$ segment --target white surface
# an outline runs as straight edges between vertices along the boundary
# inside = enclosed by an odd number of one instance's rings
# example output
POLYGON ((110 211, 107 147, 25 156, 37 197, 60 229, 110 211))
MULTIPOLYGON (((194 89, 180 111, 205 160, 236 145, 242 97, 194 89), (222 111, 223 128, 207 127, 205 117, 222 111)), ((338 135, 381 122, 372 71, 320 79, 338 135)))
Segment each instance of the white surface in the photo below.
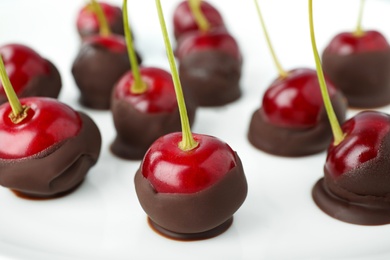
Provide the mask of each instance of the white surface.
MULTIPOLYGON (((242 49, 244 60, 244 71, 242 79, 243 97, 237 102, 220 109, 199 109, 193 131, 218 136, 232 146, 241 157, 249 184, 249 193, 246 201, 235 215, 233 226, 221 236, 208 240, 196 242, 177 242, 166 239, 154 233, 146 223, 146 216, 139 204, 134 190, 133 177, 140 162, 131 162, 118 159, 111 154, 108 148, 115 135, 110 112, 97 112, 81 108, 76 101, 79 94, 70 73, 71 64, 78 51, 79 43, 75 27, 75 16, 85 0, 12 0, 0 0, 1 31, 0 44, 19 42, 31 46, 58 66, 62 76, 64 86, 59 99, 78 109, 84 110, 93 117, 100 127, 103 137, 102 153, 99 162, 90 172, 86 180, 78 190, 64 198, 46 201, 30 201, 17 198, 9 190, 0 187, 0 259, 47 260, 154 259, 237 259, 283 259, 382 260, 390 258, 390 226, 367 227, 348 224, 330 218, 317 208, 311 198, 311 187, 321 176, 326 153, 295 159, 271 156, 255 149, 248 143, 246 136, 251 114, 260 105, 262 96, 267 86, 276 76, 276 71, 272 62, 251 0, 232 1, 210 0, 222 13, 230 30, 237 38, 242 49)), ((307 0, 266 0, 260 2, 277 53, 284 68, 289 69, 301 66, 314 67, 308 29, 307 0)), ((143 1, 129 1, 129 13, 136 36, 136 44, 144 59, 144 65, 168 67, 153 0, 143 1)), ((314 1, 317 39, 320 51, 338 31, 354 29, 359 1, 355 0, 314 1)), ((367 1, 363 27, 378 29, 390 39, 389 15, 390 3, 384 0, 367 1)), ((166 18, 170 31, 172 10, 178 0, 162 0, 166 18)), ((382 111, 390 112, 390 107, 383 107, 382 111)), ((358 111, 349 111, 349 117, 358 111)), ((121 5, 120 0, 110 1, 121 5)))

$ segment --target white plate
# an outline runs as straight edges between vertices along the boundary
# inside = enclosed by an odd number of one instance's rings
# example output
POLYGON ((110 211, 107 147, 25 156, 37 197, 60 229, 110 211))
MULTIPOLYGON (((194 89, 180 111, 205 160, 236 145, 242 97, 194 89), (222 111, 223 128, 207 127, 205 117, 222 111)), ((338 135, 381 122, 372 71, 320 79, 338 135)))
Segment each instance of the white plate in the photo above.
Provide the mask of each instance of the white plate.
MULTIPOLYGON (((70 73, 71 64, 77 53, 79 42, 75 27, 75 16, 85 0, 36 0, 32 1, 12 0, 2 0, 0 4, 1 30, 0 44, 19 42, 31 46, 58 66, 62 74, 64 86, 60 99, 77 109, 83 110, 93 117, 100 127, 103 137, 102 153, 98 164, 92 169, 83 185, 73 193, 61 199, 42 201, 30 201, 17 198, 8 189, 0 188, 0 259, 57 260, 94 259, 236 259, 338 259, 381 260, 390 258, 390 225, 370 227, 347 224, 330 218, 318 209, 311 199, 311 188, 321 175, 326 153, 295 159, 271 156, 255 149, 249 144, 246 137, 250 116, 261 103, 261 98, 267 86, 276 76, 276 70, 271 59, 251 0, 227 1, 210 0, 223 14, 230 30, 238 38, 244 57, 244 70, 242 81, 244 95, 238 102, 222 108, 199 109, 193 131, 217 136, 229 143, 239 154, 243 162, 249 185, 249 193, 246 201, 236 214, 232 227, 225 233, 213 239, 196 242, 178 242, 166 239, 153 232, 146 223, 146 216, 139 204, 134 191, 133 176, 140 162, 131 162, 118 159, 111 154, 108 148, 115 135, 110 112, 97 112, 80 107, 77 102, 78 92, 70 73)), ((303 0, 260 1, 277 54, 286 70, 298 67, 314 67, 308 28, 307 1, 303 0)), ((136 44, 144 59, 146 65, 168 67, 154 4, 150 1, 129 1, 129 13, 136 36, 136 44)), ((318 46, 320 51, 337 32, 354 29, 357 18, 359 1, 354 0, 315 1, 315 18, 318 46)), ((367 1, 363 26, 367 28, 377 28, 390 39, 390 3, 384 0, 367 1)), ((168 25, 171 30, 173 8, 179 0, 162 0, 168 25)), ((390 112, 390 107, 383 107, 382 111, 390 112)), ((349 111, 349 117, 358 111, 349 111)), ((120 5, 120 0, 111 1, 120 5)))

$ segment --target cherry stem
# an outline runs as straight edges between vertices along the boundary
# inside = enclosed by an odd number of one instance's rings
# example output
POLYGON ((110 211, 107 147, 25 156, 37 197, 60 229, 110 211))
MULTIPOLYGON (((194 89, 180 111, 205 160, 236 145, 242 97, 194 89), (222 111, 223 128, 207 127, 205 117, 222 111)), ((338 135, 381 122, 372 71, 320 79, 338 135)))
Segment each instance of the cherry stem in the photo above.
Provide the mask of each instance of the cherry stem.
POLYGON ((99 32, 101 36, 107 36, 111 34, 111 31, 104 13, 102 9, 100 4, 95 0, 91 0, 91 4, 99 22, 100 32, 99 32))
POLYGON ((310 30, 311 42, 315 61, 317 74, 322 96, 332 130, 334 138, 334 145, 337 146, 344 138, 344 133, 343 133, 335 113, 330 99, 325 80, 317 47, 314 30, 312 3, 312 0, 309 0, 309 16, 310 30))
POLYGON ((145 92, 147 90, 147 86, 142 80, 139 68, 137 57, 134 48, 131 30, 131 27, 128 20, 128 15, 127 0, 123 0, 123 18, 125 37, 129 58, 131 65, 132 74, 134 79, 134 82, 130 88, 131 93, 137 94, 141 94, 145 92))
POLYGON ((201 9, 201 4, 202 0, 188 0, 189 5, 192 13, 194 17, 196 23, 199 29, 203 32, 209 31, 210 25, 208 21, 204 15, 201 9))
POLYGON ((360 37, 364 35, 364 32, 362 28, 362 21, 363 13, 365 2, 365 0, 361 0, 359 13, 357 25, 356 29, 354 33, 354 35, 360 37))
POLYGON ((259 19, 260 19, 261 24, 267 43, 277 69, 280 76, 280 77, 284 78, 287 77, 288 73, 283 69, 276 55, 269 36, 260 8, 260 7, 257 0, 254 0, 256 7, 259 19))
POLYGON ((10 118, 12 122, 16 124, 22 121, 27 115, 27 110, 30 108, 26 106, 22 106, 14 90, 7 74, 3 60, 1 54, 0 57, 0 76, 3 87, 12 110, 12 113, 10 114, 10 118))
POLYGON ((156 0, 156 5, 158 13, 161 29, 163 36, 167 54, 172 75, 176 96, 177 101, 180 115, 182 130, 182 140, 179 144, 179 148, 184 151, 190 151, 198 146, 198 142, 195 141, 191 132, 188 116, 183 93, 179 77, 172 48, 169 39, 165 21, 160 0, 156 0))

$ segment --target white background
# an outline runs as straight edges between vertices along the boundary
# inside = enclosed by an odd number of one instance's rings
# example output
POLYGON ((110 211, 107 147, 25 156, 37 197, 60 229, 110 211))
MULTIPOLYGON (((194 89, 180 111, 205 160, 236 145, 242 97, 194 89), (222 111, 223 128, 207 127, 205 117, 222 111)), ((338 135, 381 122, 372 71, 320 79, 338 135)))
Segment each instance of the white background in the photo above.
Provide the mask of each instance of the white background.
MULTIPOLYGON (((382 260, 390 258, 390 225, 369 227, 347 224, 330 218, 317 208, 311 198, 311 189, 321 175, 326 152, 302 158, 285 158, 268 155, 252 147, 248 142, 246 136, 251 113, 260 106, 264 91, 277 74, 264 40, 253 2, 249 0, 210 0, 221 12, 231 33, 236 36, 243 52, 244 68, 242 79, 243 97, 238 101, 222 108, 202 109, 198 111, 193 131, 217 136, 231 145, 241 157, 249 184, 249 193, 246 201, 236 214, 232 227, 225 233, 213 239, 196 242, 177 242, 166 239, 156 234, 147 226, 145 214, 139 205, 134 189, 133 176, 140 163, 117 159, 108 151, 115 134, 110 112, 97 112, 80 107, 77 100, 79 94, 70 73, 71 66, 80 44, 76 31, 75 22, 77 12, 86 1, 82 0, 0 0, 0 44, 16 42, 28 45, 56 64, 62 74, 63 84, 60 100, 91 115, 99 125, 103 136, 102 152, 99 162, 90 172, 86 180, 78 190, 64 198, 46 201, 30 201, 17 198, 9 190, 0 187, 0 259, 56 260, 145 259, 236 259, 287 259, 382 260)), ((260 1, 268 28, 277 53, 285 70, 300 67, 314 67, 308 28, 307 0, 265 0, 260 1)), ((129 0, 129 14, 136 39, 136 45, 144 60, 144 65, 168 68, 164 47, 153 0, 135 1, 129 0)), ((335 34, 344 30, 353 30, 356 24, 359 1, 355 0, 315 0, 315 27, 320 52, 335 34)), ((363 28, 376 28, 390 40, 390 2, 383 0, 369 0, 366 5, 363 28)), ((179 0, 162 0, 168 27, 172 31, 172 11, 179 0)), ((390 107, 383 107, 382 111, 390 112, 390 107)), ((348 117, 358 112, 349 110, 348 117)), ((121 5, 120 0, 109 1, 121 5)))

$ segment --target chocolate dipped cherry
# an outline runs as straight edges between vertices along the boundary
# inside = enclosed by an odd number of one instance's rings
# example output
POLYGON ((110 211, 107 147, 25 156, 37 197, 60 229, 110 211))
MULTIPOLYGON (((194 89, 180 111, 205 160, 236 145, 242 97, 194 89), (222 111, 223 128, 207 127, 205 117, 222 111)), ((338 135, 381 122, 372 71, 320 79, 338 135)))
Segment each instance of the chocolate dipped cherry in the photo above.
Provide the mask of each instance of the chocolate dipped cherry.
MULTIPOLYGON (((166 134, 180 130, 180 117, 178 109, 171 75, 163 69, 149 67, 140 69, 140 74, 144 82, 147 86, 144 92, 140 93, 133 93, 130 88, 134 83, 134 78, 131 72, 126 73, 117 84, 113 92, 111 111, 112 109, 114 124, 116 129, 117 135, 111 147, 111 151, 116 155, 125 159, 133 159, 138 160, 142 159, 148 149, 156 139, 166 134)), ((195 115, 195 107, 193 106, 188 109, 190 123, 193 123, 195 115)))
POLYGON ((329 146, 324 171, 325 175, 313 188, 312 195, 317 206, 330 216, 345 222, 363 225, 378 225, 390 223, 390 196, 389 171, 390 163, 388 159, 390 155, 390 116, 383 113, 372 111, 361 112, 347 121, 340 127, 330 103, 315 41, 312 12, 312 0, 309 0, 309 16, 312 45, 317 68, 318 77, 332 127, 334 139, 329 146))
POLYGON ((181 39, 176 50, 176 54, 180 62, 179 71, 181 81, 184 89, 189 92, 200 106, 221 106, 236 101, 241 95, 240 83, 242 64, 242 56, 238 45, 235 39, 225 29, 214 29, 206 32, 196 32, 190 33, 181 39))
MULTIPOLYGON (((124 73, 130 69, 130 62, 128 58, 126 43, 125 38, 119 35, 115 35, 110 32, 105 22, 101 23, 101 34, 87 38, 83 43, 79 52, 72 66, 72 73, 75 81, 80 91, 80 103, 89 108, 106 110, 110 108, 111 94, 114 86, 124 73)), ((102 12, 96 13, 103 18, 99 20, 104 20, 104 16, 102 12)), ((139 56, 137 56, 139 61, 140 62, 139 56)), ((98 6, 96 2, 94 3, 98 6)))
POLYGON ((74 110, 68 106, 52 98, 36 97, 23 98, 19 101, 7 77, 2 60, 0 58, 0 67, 1 79, 8 98, 9 102, 0 106, 0 137, 2 141, 0 145, 0 185, 9 188, 21 196, 42 198, 57 197, 72 190, 82 182, 89 169, 96 163, 100 152, 101 140, 100 133, 95 123, 86 114, 74 110))
MULTIPOLYGON (((180 118, 172 78, 170 74, 163 69, 157 68, 146 67, 139 69, 136 56, 133 45, 130 27, 127 16, 127 1, 125 0, 123 4, 123 10, 124 24, 129 25, 125 29, 126 38, 129 56, 132 70, 126 73, 117 83, 113 91, 111 106, 112 113, 117 135, 111 147, 111 151, 116 155, 125 159, 134 159, 138 160, 142 159, 151 144, 160 137, 166 134, 173 132, 180 131, 181 127, 180 122, 180 118)), ((189 107, 189 114, 190 122, 193 122, 195 114, 195 107, 189 107)))
MULTIPOLYGON (((348 100, 349 105, 353 107, 364 108, 370 108, 382 106, 390 104, 390 68, 390 46, 384 35, 377 31, 372 30, 366 31, 362 30, 360 24, 360 18, 356 32, 344 32, 337 35, 332 39, 325 49, 322 55, 323 67, 324 71, 330 78, 343 92, 348 100)), ((362 4, 361 10, 364 9, 362 4)))
POLYGON ((148 215, 150 225, 158 232, 168 237, 183 240, 193 240, 209 238, 221 234, 232 224, 232 216, 245 200, 247 193, 247 184, 240 158, 227 144, 214 137, 191 133, 179 79, 162 12, 160 2, 157 0, 156 3, 172 72, 180 112, 182 127, 182 133, 172 133, 161 137, 153 143, 145 155, 140 167, 135 176, 135 187, 140 204, 148 215))
POLYGON ((175 9, 173 15, 174 35, 177 40, 184 35, 190 32, 199 31, 207 31, 208 29, 215 28, 225 27, 223 19, 221 15, 217 9, 209 3, 205 1, 199 0, 187 0, 179 3, 175 9))
MULTIPOLYGON (((32 49, 24 45, 18 44, 8 44, 0 47, 0 54, 3 58, 6 70, 8 71, 10 80, 15 90, 16 94, 20 97, 39 96, 57 98, 61 89, 62 84, 60 75, 57 69, 50 61, 45 59, 32 49)), ((0 82, 0 105, 8 101, 2 84, 0 82)))
MULTIPOLYGON (((84 39, 90 36, 97 35, 99 34, 100 27, 99 18, 96 14, 96 12, 92 3, 88 3, 80 10, 78 14, 76 23, 78 32, 81 38, 84 39)), ((124 30, 122 14, 122 10, 118 7, 114 5, 104 2, 99 2, 103 12, 107 20, 108 25, 112 33, 120 35, 124 35, 124 30)))
POLYGON ((152 226, 160 232, 170 237, 181 239, 198 239, 212 237, 226 230, 232 224, 232 216, 245 200, 247 192, 247 185, 241 162, 238 156, 227 144, 212 136, 193 134, 197 146, 189 151, 183 151, 178 146, 183 137, 181 133, 172 133, 162 137, 155 142, 147 152, 135 177, 135 184, 138 197, 143 208, 148 215, 152 226))
POLYGON ((346 222, 365 225, 377 225, 390 223, 390 193, 389 172, 390 162, 388 159, 390 155, 390 115, 372 111, 365 111, 358 114, 343 124, 342 129, 345 136, 342 142, 337 145, 332 144, 329 146, 328 153, 324 169, 324 178, 317 182, 313 190, 313 196, 316 203, 323 211, 333 217, 346 222))
MULTIPOLYGON (((257 2, 255 1, 263 29, 271 53, 279 73, 279 77, 271 83, 264 95, 262 101, 262 106, 254 111, 250 123, 248 134, 248 138, 251 144, 257 148, 268 153, 283 156, 303 156, 317 153, 325 150, 331 140, 332 134, 322 98, 317 76, 316 71, 312 69, 296 69, 289 71, 284 71, 279 62, 276 56, 271 43, 257 2)), ((346 109, 346 102, 341 92, 328 80, 327 84, 332 103, 335 108, 337 117, 342 121, 345 119, 346 109)))
MULTIPOLYGON (((261 150, 271 154, 282 156, 304 156, 314 154, 325 150, 331 139, 332 133, 321 96, 318 84, 317 76, 315 70, 309 69, 296 69, 288 72, 286 78, 280 77, 271 84, 263 96, 262 107, 254 111, 249 127, 248 138, 252 145, 261 150)), ((339 91, 328 81, 327 85, 336 114, 340 121, 345 120, 346 109, 347 105, 341 92, 339 91)))

